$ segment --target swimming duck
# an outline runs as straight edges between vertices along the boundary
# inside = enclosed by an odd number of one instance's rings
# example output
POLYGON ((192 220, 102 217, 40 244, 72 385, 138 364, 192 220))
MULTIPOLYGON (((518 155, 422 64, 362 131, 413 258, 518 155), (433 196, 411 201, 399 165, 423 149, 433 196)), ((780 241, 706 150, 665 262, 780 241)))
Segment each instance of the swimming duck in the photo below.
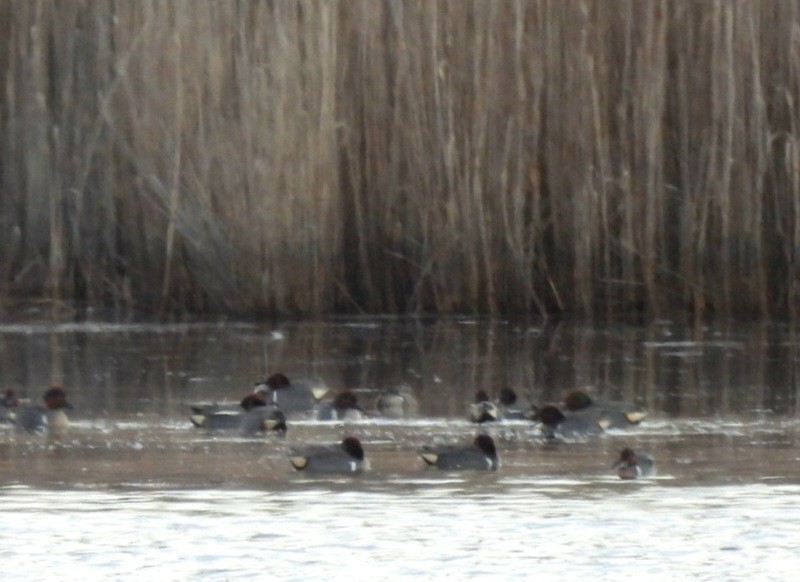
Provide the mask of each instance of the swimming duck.
POLYGON ((282 373, 276 373, 256 383, 257 389, 267 388, 271 401, 278 406, 288 415, 293 415, 311 412, 320 400, 329 392, 328 388, 312 382, 302 380, 290 381, 288 377, 282 373))
POLYGON ((190 419, 195 426, 214 430, 221 429, 235 429, 240 427, 242 411, 251 409, 257 406, 265 406, 267 403, 268 387, 257 384, 255 391, 247 395, 240 402, 204 402, 194 403, 190 405, 191 414, 190 419))
POLYGON ((14 421, 18 428, 27 432, 36 433, 47 432, 53 434, 64 433, 69 427, 69 421, 64 409, 72 409, 71 404, 67 401, 65 388, 58 386, 53 386, 44 392, 42 398, 43 404, 34 404, 26 406, 17 406, 14 421))
POLYGON ((0 424, 8 424, 13 423, 16 417, 15 409, 20 405, 20 401, 14 388, 9 388, 4 391, 3 396, 0 396, 0 424))
POLYGON ((603 420, 606 424, 606 428, 624 428, 639 424, 647 415, 646 411, 640 410, 629 404, 591 398, 587 393, 581 390, 573 390, 566 395, 564 402, 566 409, 571 412, 588 414, 603 420))
POLYGON ((376 402, 376 407, 380 415, 387 418, 396 419, 401 419, 415 415, 418 407, 416 400, 413 395, 407 392, 402 392, 392 387, 381 392, 376 402))
POLYGON ((501 417, 506 420, 523 420, 527 419, 527 409, 520 405, 516 392, 511 388, 502 388, 499 394, 499 403, 498 408, 501 417))
POLYGON ((534 413, 530 419, 541 423, 544 436, 548 439, 563 438, 573 438, 601 434, 606 427, 603 418, 598 419, 593 415, 584 414, 580 412, 576 413, 569 412, 565 413, 555 405, 546 405, 534 413))
POLYGON ((612 468, 617 470, 617 473, 620 479, 630 480, 650 476, 654 473, 654 462, 651 456, 645 453, 634 450, 630 448, 625 448, 621 453, 619 459, 613 464, 612 468))
POLYGON ((419 453, 426 464, 444 470, 496 470, 499 464, 499 460, 494 441, 489 435, 481 434, 476 436, 472 444, 464 446, 424 446, 419 453))
POLYGON ((285 435, 287 429, 286 422, 286 417, 283 411, 267 400, 267 391, 259 389, 250 394, 246 395, 235 409, 227 405, 223 407, 215 406, 204 406, 189 417, 195 427, 213 430, 238 429, 243 436, 251 436, 261 432, 273 432, 280 435, 285 435))
MULTIPOLYGON (((266 404, 270 393, 269 387, 262 381, 257 381, 255 385, 254 391, 246 396, 240 402, 231 401, 197 402, 189 405, 192 416, 197 415, 209 415, 219 413, 229 413, 234 416, 238 415, 245 406, 244 399, 254 399, 262 401, 266 404)), ((234 422, 229 428, 236 428, 234 422)))
POLYGON ((287 429, 286 415, 281 409, 275 406, 263 406, 244 411, 241 418, 239 428, 240 433, 244 436, 251 436, 261 433, 273 433, 281 436, 285 436, 287 429))
POLYGON ((483 390, 478 390, 475 395, 474 401, 469 405, 469 418, 472 422, 477 423, 493 422, 499 419, 500 415, 500 411, 495 403, 491 401, 487 393, 483 390))
POLYGON ((336 394, 332 401, 320 408, 317 416, 318 420, 327 421, 350 421, 359 420, 364 417, 364 412, 358 402, 356 394, 350 390, 346 390, 336 394))
POLYGON ((313 445, 290 451, 288 456, 292 465, 295 470, 321 474, 351 474, 360 473, 369 467, 361 443, 356 437, 348 436, 340 444, 326 445, 313 445))

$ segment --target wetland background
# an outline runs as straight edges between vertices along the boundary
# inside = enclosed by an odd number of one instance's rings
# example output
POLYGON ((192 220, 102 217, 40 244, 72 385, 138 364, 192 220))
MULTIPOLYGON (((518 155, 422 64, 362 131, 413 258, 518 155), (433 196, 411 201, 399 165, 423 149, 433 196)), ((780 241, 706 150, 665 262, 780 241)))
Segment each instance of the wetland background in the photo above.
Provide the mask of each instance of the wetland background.
POLYGON ((222 2, 3 1, 0 7, 0 290, 5 298, 40 297, 158 313, 214 312, 244 315, 350 313, 563 313, 604 318, 634 315, 650 320, 678 315, 796 318, 800 243, 800 44, 797 39, 800 7, 783 0, 683 2, 592 1, 222 2))

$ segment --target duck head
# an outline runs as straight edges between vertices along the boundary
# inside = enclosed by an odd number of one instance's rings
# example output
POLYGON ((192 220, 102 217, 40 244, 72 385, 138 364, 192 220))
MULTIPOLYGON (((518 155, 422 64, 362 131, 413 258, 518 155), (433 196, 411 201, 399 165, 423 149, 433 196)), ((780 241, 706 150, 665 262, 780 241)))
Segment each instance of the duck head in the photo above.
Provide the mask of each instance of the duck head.
POLYGON ((275 373, 264 379, 256 382, 255 385, 257 390, 267 391, 271 391, 288 388, 291 384, 287 376, 282 373, 275 373))
POLYGON ((516 392, 512 389, 506 387, 501 390, 499 394, 499 400, 502 405, 507 406, 513 406, 517 401, 517 396, 516 392))
POLYGON ((336 409, 340 411, 344 411, 350 409, 362 410, 358 402, 356 394, 350 390, 345 390, 345 391, 338 393, 334 398, 333 404, 336 409))
POLYGON ((544 406, 536 411, 531 418, 536 421, 540 422, 546 426, 551 427, 555 427, 559 424, 564 421, 566 417, 563 413, 557 406, 549 404, 544 406))
POLYGON ((10 409, 19 405, 19 399, 15 388, 9 388, 4 391, 4 395, 0 399, 0 405, 10 409))
POLYGON ((492 458, 497 458, 497 452, 496 447, 493 438, 486 434, 479 434, 474 438, 473 444, 484 453, 488 456, 492 458))
POLYGON ((636 479, 643 474, 641 464, 642 460, 632 448, 626 448, 621 451, 619 459, 614 464, 612 468, 617 470, 618 476, 622 479, 636 479))
POLYGON ((44 392, 42 397, 46 408, 50 410, 73 409, 72 405, 67 401, 65 388, 58 386, 53 386, 44 392))
POLYGON ((344 451, 351 457, 360 461, 364 460, 365 454, 360 441, 356 437, 348 436, 342 441, 341 446, 344 451))
POLYGON ((566 395, 564 402, 567 409, 572 412, 582 410, 591 406, 594 403, 587 393, 581 390, 573 390, 566 395))

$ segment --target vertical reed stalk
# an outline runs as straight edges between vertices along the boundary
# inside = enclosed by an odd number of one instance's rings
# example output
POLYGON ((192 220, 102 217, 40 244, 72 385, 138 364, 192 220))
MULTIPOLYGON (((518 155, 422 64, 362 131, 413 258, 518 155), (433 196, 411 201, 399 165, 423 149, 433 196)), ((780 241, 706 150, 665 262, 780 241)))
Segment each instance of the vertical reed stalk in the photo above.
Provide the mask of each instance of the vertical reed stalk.
POLYGON ((781 0, 700 3, 620 0, 611 11, 602 0, 455 0, 379 3, 371 0, 214 3, 10 0, 0 7, 0 186, 0 283, 7 294, 112 304, 132 298, 141 308, 256 313, 455 311, 482 313, 567 311, 589 317, 688 315, 798 316, 800 243, 800 9, 781 0))

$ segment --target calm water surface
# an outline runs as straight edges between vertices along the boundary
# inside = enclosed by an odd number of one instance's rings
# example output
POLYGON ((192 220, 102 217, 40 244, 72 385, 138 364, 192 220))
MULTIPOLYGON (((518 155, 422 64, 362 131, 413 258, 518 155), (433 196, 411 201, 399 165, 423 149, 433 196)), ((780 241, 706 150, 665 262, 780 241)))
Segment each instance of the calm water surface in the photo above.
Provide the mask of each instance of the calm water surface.
POLYGON ((792 580, 800 567, 797 546, 800 499, 800 421, 796 418, 800 341, 790 329, 777 325, 683 328, 666 321, 650 327, 596 328, 496 320, 429 320, 362 319, 268 324, 55 323, 7 320, 0 324, 0 383, 35 397, 53 382, 67 385, 74 405, 72 431, 58 441, 0 429, 0 580, 50 580, 230 580, 259 578, 381 580, 451 576, 457 579, 615 579, 636 574, 664 580, 792 580), (425 442, 470 440, 476 429, 464 420, 467 402, 478 387, 495 393, 508 385, 532 402, 556 401, 571 387, 588 387, 596 395, 636 402, 650 411, 650 417, 633 431, 614 431, 586 442, 544 443, 534 425, 505 421, 489 428, 499 445, 502 465, 497 473, 463 475, 426 470, 414 451, 425 442), (294 421, 286 438, 244 439, 231 434, 208 434, 189 426, 186 403, 206 399, 239 399, 263 373, 280 370, 292 377, 315 376, 334 388, 353 387, 368 410, 381 388, 396 387, 411 391, 419 402, 419 417, 400 421, 372 418, 352 424, 294 421), (298 443, 336 441, 349 433, 363 440, 372 470, 357 478, 311 478, 292 471, 285 451, 298 443), (657 459, 657 476, 636 482, 620 482, 609 468, 623 446, 646 449, 657 459))

